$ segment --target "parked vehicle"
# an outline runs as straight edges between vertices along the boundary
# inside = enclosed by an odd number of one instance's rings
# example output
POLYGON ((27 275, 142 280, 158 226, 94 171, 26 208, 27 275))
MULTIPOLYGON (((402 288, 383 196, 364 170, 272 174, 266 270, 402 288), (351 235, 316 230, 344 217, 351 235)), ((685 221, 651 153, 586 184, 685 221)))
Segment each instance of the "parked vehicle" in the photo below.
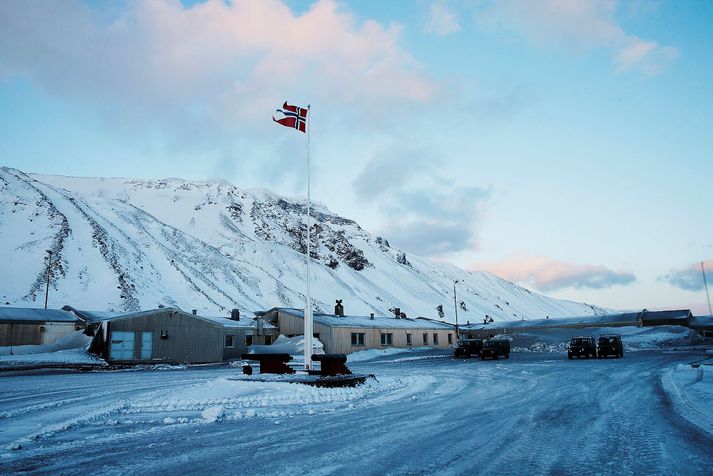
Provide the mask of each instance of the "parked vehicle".
POLYGON ((483 339, 462 339, 459 343, 454 352, 454 356, 458 358, 463 358, 476 357, 480 355, 481 350, 483 347, 483 339))
POLYGON ((605 358, 610 355, 619 358, 623 357, 623 347, 620 334, 608 334, 599 336, 598 343, 598 358, 605 358))
POLYGON ((510 341, 506 339, 490 339, 483 342, 483 347, 480 352, 481 359, 484 360, 487 358, 498 359, 499 356, 503 355, 506 359, 509 358, 510 350, 510 341))
POLYGON ((590 336, 579 336, 571 338, 568 350, 568 359, 573 359, 574 357, 597 358, 597 349, 594 337, 590 336))

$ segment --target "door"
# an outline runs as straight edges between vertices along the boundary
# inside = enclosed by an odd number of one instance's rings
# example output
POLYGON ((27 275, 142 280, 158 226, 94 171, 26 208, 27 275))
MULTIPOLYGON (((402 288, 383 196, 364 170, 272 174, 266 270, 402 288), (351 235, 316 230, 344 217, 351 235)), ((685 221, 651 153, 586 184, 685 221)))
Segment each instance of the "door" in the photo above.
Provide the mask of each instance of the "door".
POLYGON ((134 332, 116 331, 111 333, 110 358, 116 360, 133 360, 134 356, 134 332))
POLYGON ((153 332, 142 332, 141 349, 141 360, 150 360, 152 357, 152 352, 153 332))

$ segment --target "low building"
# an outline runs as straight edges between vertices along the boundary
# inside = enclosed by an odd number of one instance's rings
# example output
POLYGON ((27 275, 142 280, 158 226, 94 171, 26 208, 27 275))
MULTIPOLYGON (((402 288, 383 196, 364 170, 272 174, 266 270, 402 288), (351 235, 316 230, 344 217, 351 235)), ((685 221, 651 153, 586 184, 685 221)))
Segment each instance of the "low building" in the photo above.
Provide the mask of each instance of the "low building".
POLYGON ((83 322, 71 313, 64 310, 54 309, 44 309, 1 307, 0 312, 0 346, 39 345, 52 344, 62 337, 83 327, 83 322))
MULTIPOLYGON (((341 316, 317 313, 313 315, 313 324, 314 336, 322 342, 326 353, 341 353, 348 354, 354 351, 392 347, 401 348, 430 347, 445 349, 450 348, 455 342, 455 328, 450 324, 423 318, 401 318, 378 316, 341 316)), ((281 334, 290 337, 303 334, 304 324, 303 310, 286 308, 274 308, 258 314, 266 321, 276 326, 281 334)))
POLYGON ((460 325, 459 332, 462 338, 488 338, 498 334, 525 333, 532 331, 539 331, 547 329, 576 329, 610 327, 678 325, 687 327, 691 321, 692 317, 690 310, 662 311, 649 311, 645 309, 643 311, 637 312, 614 314, 598 316, 585 316, 527 320, 507 321, 460 325))
POLYGON ((203 363, 218 362, 238 357, 247 350, 250 345, 270 343, 276 333, 274 327, 260 322, 256 318, 244 319, 232 319, 221 317, 207 317, 173 308, 164 308, 135 312, 117 312, 85 311, 69 308, 78 316, 86 321, 89 328, 95 334, 89 350, 110 362, 119 363, 203 363))
POLYGON ((693 316, 689 324, 690 328, 695 330, 701 335, 709 338, 713 338, 713 316, 693 316))

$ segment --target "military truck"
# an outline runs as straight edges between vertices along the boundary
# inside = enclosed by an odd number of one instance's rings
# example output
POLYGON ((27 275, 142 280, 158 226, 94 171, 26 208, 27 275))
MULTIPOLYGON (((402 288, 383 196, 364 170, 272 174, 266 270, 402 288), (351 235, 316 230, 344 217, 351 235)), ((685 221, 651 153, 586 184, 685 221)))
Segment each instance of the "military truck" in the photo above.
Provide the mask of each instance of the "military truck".
POLYGON ((483 339, 461 339, 459 343, 454 352, 454 356, 458 358, 465 358, 476 357, 480 355, 481 350, 483 347, 483 339))
POLYGON ((605 358, 610 355, 619 358, 623 357, 623 347, 620 334, 608 334, 604 335, 600 335, 598 341, 598 358, 605 358))
POLYGON ((498 359, 499 356, 503 355, 506 359, 509 358, 510 350, 510 341, 506 339, 490 339, 483 342, 483 347, 480 352, 480 356, 483 361, 487 358, 498 359))
POLYGON ((571 338, 568 350, 568 357, 571 361, 574 357, 581 358, 581 357, 588 358, 597 358, 597 349, 594 337, 590 336, 577 336, 571 338))

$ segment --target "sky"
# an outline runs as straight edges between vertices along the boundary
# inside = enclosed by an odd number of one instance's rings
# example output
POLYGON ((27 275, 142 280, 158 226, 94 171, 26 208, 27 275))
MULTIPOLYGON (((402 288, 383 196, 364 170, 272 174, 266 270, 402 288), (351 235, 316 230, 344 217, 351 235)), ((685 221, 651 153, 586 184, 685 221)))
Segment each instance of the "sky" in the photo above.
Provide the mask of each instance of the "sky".
POLYGON ((30 172, 65 175, 227 180, 242 188, 262 188, 304 200, 306 193, 306 135, 274 124, 270 116, 285 102, 310 107, 310 142, 312 198, 410 253, 472 270, 486 270, 551 296, 620 309, 688 308, 708 314, 700 262, 713 283, 713 2, 662 0, 409 0, 371 1, 189 0, 7 0, 0 2, 0 164, 30 172))

